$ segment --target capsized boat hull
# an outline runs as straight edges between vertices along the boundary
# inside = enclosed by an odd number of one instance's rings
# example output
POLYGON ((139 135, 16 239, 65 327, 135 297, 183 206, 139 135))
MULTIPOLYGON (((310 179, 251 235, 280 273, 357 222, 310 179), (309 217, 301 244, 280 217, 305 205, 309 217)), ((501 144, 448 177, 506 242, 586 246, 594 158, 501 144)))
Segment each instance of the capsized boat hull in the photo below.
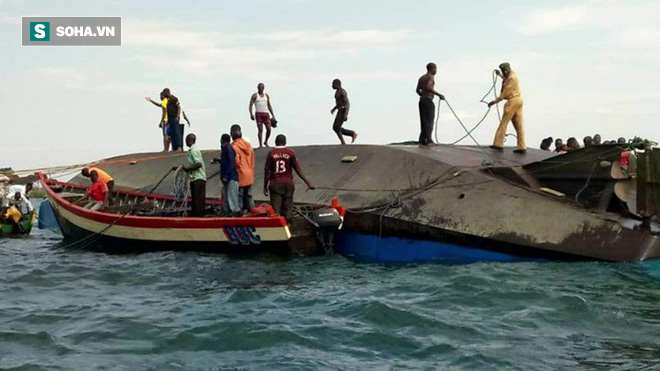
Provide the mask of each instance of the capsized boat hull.
MULTIPOLYGON (((304 191, 304 185, 297 180, 295 202, 300 205, 326 205, 336 196, 347 209, 343 231, 369 236, 401 238, 413 241, 448 243, 475 249, 485 249, 521 257, 618 261, 638 261, 660 258, 660 237, 629 222, 623 215, 608 211, 607 201, 601 209, 589 209, 576 202, 571 195, 562 198, 540 192, 535 176, 539 170, 524 168, 531 164, 554 160, 555 153, 529 149, 526 155, 516 155, 509 149, 501 151, 471 146, 440 145, 436 147, 355 145, 351 146, 316 146, 294 147, 307 175, 317 186, 316 191, 304 191), (356 158, 353 162, 341 161, 348 156, 356 158)), ((118 186, 137 190, 151 187, 170 167, 183 162, 183 155, 133 154, 101 161, 98 165, 112 174, 118 186)), ((615 148, 605 146, 573 153, 574 163, 582 163, 586 171, 569 174, 574 185, 566 190, 588 187, 583 194, 590 197, 604 188, 592 189, 597 179, 599 187, 613 179, 600 171, 599 162, 614 160, 619 153, 615 148), (588 174, 591 168, 598 170, 593 174, 588 174)), ((218 198, 222 189, 218 178, 211 176, 207 182, 207 195, 218 198)), ((256 169, 262 169, 268 149, 256 150, 257 159, 256 169)), ((171 183, 165 182, 155 191, 161 194, 171 194, 171 183)), ((262 171, 256 171, 255 190, 263 184, 262 171)), ((209 164, 218 151, 204 151, 205 160, 209 164)), ((565 164, 551 164, 542 171, 561 170, 565 164)), ((351 252, 363 245, 359 242, 348 241, 351 252)), ((267 201, 266 197, 255 192, 256 201, 267 201)), ((442 258, 442 249, 438 249, 438 257, 442 258)))

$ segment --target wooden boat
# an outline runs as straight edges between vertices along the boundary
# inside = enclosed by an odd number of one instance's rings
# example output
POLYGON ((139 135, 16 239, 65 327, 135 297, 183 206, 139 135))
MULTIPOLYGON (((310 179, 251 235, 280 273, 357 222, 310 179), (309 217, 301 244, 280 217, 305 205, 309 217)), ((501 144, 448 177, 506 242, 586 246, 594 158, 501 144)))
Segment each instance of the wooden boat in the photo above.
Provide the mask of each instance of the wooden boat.
MULTIPOLYGON (((274 214, 271 208, 261 215, 244 217, 230 217, 216 216, 194 217, 181 216, 183 202, 173 196, 121 190, 112 192, 113 206, 101 211, 92 211, 74 203, 88 190, 89 185, 62 182, 47 178, 42 174, 38 174, 39 179, 45 191, 67 246, 79 248, 93 248, 111 252, 137 252, 157 250, 186 250, 245 253, 266 252, 305 254, 315 254, 323 252, 322 243, 328 241, 323 233, 329 232, 332 228, 309 228, 313 223, 293 223, 303 227, 292 229, 284 218, 274 214)), ((207 209, 219 208, 221 201, 216 199, 207 199, 207 209)), ((339 217, 340 207, 327 208, 339 217)))
POLYGON ((17 228, 14 224, 6 224, 0 223, 0 237, 9 237, 26 236, 30 234, 33 224, 35 217, 34 213, 29 213, 22 216, 20 221, 21 229, 17 228))

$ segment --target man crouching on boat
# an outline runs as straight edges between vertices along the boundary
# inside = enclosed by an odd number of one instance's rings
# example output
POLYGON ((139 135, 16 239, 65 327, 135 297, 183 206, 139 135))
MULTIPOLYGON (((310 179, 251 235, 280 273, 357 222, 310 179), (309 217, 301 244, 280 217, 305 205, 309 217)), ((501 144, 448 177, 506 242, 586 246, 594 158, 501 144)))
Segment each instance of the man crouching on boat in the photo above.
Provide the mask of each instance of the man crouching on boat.
POLYGON ((98 211, 104 208, 107 204, 109 193, 106 183, 101 180, 97 172, 94 170, 88 173, 93 184, 88 190, 86 195, 77 200, 74 204, 81 204, 85 201, 88 201, 84 208, 89 209, 93 211, 98 211))
POLYGON ((180 167, 173 167, 173 170, 181 169, 189 174, 190 181, 191 203, 191 216, 196 217, 204 216, 205 212, 206 190, 206 173, 201 150, 195 145, 196 141, 196 135, 191 133, 187 135, 185 140, 186 144, 189 148, 187 155, 187 161, 185 165, 180 167))
POLYGON ((108 197, 106 201, 106 206, 111 205, 113 201, 112 197, 112 193, 114 189, 114 184, 115 186, 114 179, 108 173, 101 169, 96 167, 88 167, 81 169, 81 175, 85 177, 90 177, 90 173, 94 170, 97 174, 99 179, 106 184, 108 191, 108 197))

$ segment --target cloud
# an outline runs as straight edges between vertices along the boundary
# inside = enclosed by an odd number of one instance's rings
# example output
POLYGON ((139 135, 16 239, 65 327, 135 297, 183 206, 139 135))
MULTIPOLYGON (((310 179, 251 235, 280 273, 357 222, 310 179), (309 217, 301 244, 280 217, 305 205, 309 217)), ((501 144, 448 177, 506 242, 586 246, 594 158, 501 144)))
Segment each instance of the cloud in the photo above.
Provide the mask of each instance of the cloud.
POLYGON ((252 39, 265 41, 280 44, 289 48, 297 49, 298 48, 330 49, 377 48, 384 48, 399 47, 412 40, 415 34, 412 30, 405 29, 393 30, 385 30, 368 29, 364 30, 348 30, 344 31, 330 30, 310 30, 290 32, 278 32, 251 36, 252 39))
POLYGON ((660 29, 657 27, 646 25, 639 25, 621 29, 615 33, 610 40, 611 43, 626 47, 643 48, 660 46, 660 29))
POLYGON ((11 16, 7 15, 0 15, 0 24, 3 24, 13 26, 19 26, 22 24, 22 20, 20 16, 14 16, 16 15, 11 16))
POLYGON ((257 65, 261 71, 276 63, 293 63, 312 59, 335 58, 339 56, 353 56, 372 52, 388 53, 408 47, 414 42, 430 37, 427 33, 418 33, 408 29, 383 30, 377 29, 358 29, 350 30, 316 29, 262 33, 226 33, 196 29, 195 25, 179 26, 172 26, 173 22, 135 19, 125 21, 123 32, 123 46, 128 47, 139 47, 139 52, 132 57, 154 69, 166 69, 198 75, 237 74, 249 74, 257 65))
POLYGON ((522 24, 518 29, 519 32, 528 35, 539 35, 564 30, 576 26, 587 24, 589 19, 588 14, 588 8, 584 5, 573 5, 561 7, 541 9, 535 10, 528 14, 522 24))

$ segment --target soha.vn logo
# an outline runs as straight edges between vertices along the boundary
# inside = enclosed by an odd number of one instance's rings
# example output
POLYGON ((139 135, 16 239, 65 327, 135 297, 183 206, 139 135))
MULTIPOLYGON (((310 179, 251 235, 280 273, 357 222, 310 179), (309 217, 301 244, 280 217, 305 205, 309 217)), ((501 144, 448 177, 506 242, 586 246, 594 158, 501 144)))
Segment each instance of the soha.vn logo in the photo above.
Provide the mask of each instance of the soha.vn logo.
POLYGON ((30 41, 50 41, 50 22, 30 22, 30 41))

